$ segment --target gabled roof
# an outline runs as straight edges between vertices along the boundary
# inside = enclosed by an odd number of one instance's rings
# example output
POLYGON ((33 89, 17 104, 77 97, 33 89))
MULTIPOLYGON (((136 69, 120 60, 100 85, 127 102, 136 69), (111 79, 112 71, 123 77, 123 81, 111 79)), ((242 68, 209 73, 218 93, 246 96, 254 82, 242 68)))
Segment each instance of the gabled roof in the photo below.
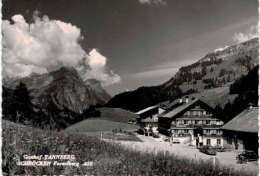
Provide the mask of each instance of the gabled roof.
POLYGON ((175 108, 174 109, 161 114, 160 117, 165 117, 170 118, 181 112, 195 103, 200 99, 194 98, 196 99, 191 100, 187 103, 183 103, 183 104, 175 108))
POLYGON ((135 114, 139 115, 149 111, 156 108, 160 108, 165 109, 168 103, 169 103, 168 99, 167 101, 161 102, 153 106, 148 107, 137 112, 135 114))
POLYGON ((164 101, 157 104, 160 108, 164 109, 168 109, 167 108, 170 102, 169 100, 165 101, 164 101))
POLYGON ((167 111, 159 115, 159 117, 170 118, 171 118, 186 110, 188 108, 198 102, 200 102, 206 105, 210 108, 212 109, 213 108, 199 99, 197 98, 193 98, 195 99, 190 99, 188 103, 183 103, 175 108, 169 111, 167 111))
POLYGON ((155 106, 151 106, 137 112, 135 114, 139 115, 144 113, 148 111, 159 107, 159 105, 153 105, 155 106))
POLYGON ((179 99, 177 99, 171 102, 166 105, 166 109, 173 109, 171 108, 175 106, 179 103, 179 99))
POLYGON ((259 111, 258 113, 259 108, 258 107, 254 107, 250 109, 249 108, 245 110, 238 115, 230 121, 224 125, 221 129, 233 131, 242 132, 258 133, 258 121, 259 111))
POLYGON ((145 118, 147 119, 142 119, 141 122, 158 122, 158 118, 154 119, 155 118, 145 118))

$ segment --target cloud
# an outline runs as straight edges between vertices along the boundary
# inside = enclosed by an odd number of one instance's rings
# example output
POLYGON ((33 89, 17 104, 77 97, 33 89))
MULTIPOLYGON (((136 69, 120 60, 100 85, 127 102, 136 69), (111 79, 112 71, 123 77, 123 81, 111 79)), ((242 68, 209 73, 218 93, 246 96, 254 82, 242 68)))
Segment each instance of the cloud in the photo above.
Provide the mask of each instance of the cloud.
POLYGON ((98 80, 102 82, 104 86, 107 86, 121 81, 120 76, 114 73, 106 67, 106 64, 107 58, 101 54, 95 49, 92 49, 84 60, 84 62, 76 66, 76 68, 80 74, 83 80, 91 79, 93 78, 98 80))
POLYGON ((233 42, 240 43, 246 41, 259 36, 258 33, 259 35, 258 30, 258 26, 256 25, 252 25, 249 30, 245 33, 239 32, 234 34, 232 38, 235 41, 233 42))
POLYGON ((142 4, 153 5, 164 5, 168 4, 164 1, 166 0, 137 0, 140 1, 138 2, 142 4))
POLYGON ((52 20, 45 16, 40 19, 35 12, 34 17, 34 22, 30 24, 26 22, 22 15, 14 15, 11 21, 7 20, 3 20, 2 30, 3 36, 3 76, 10 77, 24 77, 29 75, 32 73, 36 73, 41 74, 58 69, 63 66, 73 67, 77 69, 84 80, 93 78, 101 81, 104 85, 108 85, 120 81, 120 77, 106 67, 107 58, 99 53, 97 49, 93 49, 88 53, 80 46, 79 41, 83 39, 80 29, 70 23, 66 23, 58 20, 52 20))
POLYGON ((88 64, 91 66, 89 67, 96 68, 101 68, 105 66, 106 64, 106 58, 102 55, 95 49, 93 49, 93 50, 89 52, 89 59, 90 57, 88 64))

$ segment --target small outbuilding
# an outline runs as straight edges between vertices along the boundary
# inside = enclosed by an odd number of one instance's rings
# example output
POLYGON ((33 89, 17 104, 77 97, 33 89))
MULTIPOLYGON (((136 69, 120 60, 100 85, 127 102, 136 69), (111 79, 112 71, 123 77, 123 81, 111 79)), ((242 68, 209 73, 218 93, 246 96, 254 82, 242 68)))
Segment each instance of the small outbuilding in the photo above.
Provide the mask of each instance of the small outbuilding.
POLYGON ((259 108, 250 106, 250 107, 246 109, 231 120, 222 127, 224 138, 224 142, 225 142, 224 146, 229 147, 236 150, 250 150, 254 151, 258 154, 258 124, 259 108))

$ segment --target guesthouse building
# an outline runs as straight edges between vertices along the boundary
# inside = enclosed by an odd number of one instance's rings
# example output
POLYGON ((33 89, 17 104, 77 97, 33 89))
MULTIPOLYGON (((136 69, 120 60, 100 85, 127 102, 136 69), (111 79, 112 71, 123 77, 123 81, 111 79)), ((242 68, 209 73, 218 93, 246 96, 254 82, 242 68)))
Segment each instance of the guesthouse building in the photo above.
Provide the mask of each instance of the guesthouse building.
POLYGON ((222 120, 215 116, 214 109, 206 103, 199 99, 187 96, 180 99, 178 104, 175 108, 166 111, 159 115, 158 120, 158 129, 160 133, 163 133, 169 136, 172 142, 189 143, 197 146, 202 145, 219 146, 223 146, 222 130, 219 128, 224 124, 222 120))

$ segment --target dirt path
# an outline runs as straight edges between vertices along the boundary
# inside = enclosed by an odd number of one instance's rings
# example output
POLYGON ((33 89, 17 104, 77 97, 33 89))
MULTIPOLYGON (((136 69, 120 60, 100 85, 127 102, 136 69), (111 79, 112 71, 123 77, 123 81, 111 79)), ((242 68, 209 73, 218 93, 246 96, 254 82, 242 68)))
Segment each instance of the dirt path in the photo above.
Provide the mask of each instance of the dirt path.
MULTIPOLYGON (((214 157, 214 156, 207 155, 201 152, 193 146, 189 146, 185 144, 171 144, 168 142, 164 142, 163 140, 145 136, 137 136, 144 142, 139 142, 121 141, 120 143, 125 147, 141 151, 148 152, 153 152, 157 153, 159 151, 167 151, 176 155, 179 156, 191 159, 198 159, 209 160, 213 161, 214 157)), ((216 160, 215 161, 221 165, 223 165, 231 167, 237 170, 246 170, 252 172, 258 172, 258 162, 249 162, 246 164, 237 164, 236 162, 236 158, 237 152, 233 151, 229 151, 231 152, 218 152, 216 156, 216 160)))

